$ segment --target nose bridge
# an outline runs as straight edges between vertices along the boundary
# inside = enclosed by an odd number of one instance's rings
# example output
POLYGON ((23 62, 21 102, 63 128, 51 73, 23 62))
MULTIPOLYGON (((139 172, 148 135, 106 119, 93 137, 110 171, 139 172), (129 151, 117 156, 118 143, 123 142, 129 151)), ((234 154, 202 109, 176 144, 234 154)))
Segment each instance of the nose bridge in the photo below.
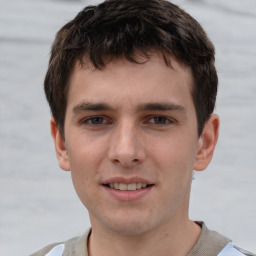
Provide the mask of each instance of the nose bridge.
POLYGON ((114 130, 111 138, 110 145, 109 156, 111 161, 114 162, 119 163, 125 166, 130 166, 142 161, 144 158, 144 152, 141 142, 140 144, 139 128, 134 124, 127 122, 123 122, 118 125, 114 130))

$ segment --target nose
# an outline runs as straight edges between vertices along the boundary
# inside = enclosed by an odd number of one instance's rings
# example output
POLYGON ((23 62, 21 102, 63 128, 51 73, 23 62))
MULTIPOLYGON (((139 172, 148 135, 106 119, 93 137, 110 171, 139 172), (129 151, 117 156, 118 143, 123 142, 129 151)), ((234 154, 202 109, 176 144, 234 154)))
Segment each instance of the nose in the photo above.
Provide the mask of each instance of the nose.
POLYGON ((145 153, 143 147, 142 140, 138 130, 139 128, 135 127, 135 125, 123 124, 125 125, 119 125, 113 132, 110 141, 108 156, 110 161, 115 164, 119 164, 123 167, 128 168, 132 168, 143 162, 145 158, 145 153))

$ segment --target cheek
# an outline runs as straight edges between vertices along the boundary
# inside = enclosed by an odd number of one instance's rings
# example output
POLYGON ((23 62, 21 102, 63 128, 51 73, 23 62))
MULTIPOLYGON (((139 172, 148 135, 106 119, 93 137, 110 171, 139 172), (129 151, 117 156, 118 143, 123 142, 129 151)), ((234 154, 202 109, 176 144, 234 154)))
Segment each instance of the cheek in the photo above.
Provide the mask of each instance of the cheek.
POLYGON ((97 198, 97 194, 96 196, 97 190, 94 188, 97 188, 97 183, 98 179, 97 178, 98 176, 96 164, 96 160, 92 150, 79 150, 79 152, 74 152, 73 150, 73 154, 70 157, 71 174, 73 185, 78 196, 85 207, 88 207, 92 202, 91 198, 97 198))
POLYGON ((151 154, 153 159, 164 169, 168 169, 174 172, 177 168, 177 171, 181 169, 186 170, 193 169, 193 165, 196 154, 196 147, 197 149, 196 143, 192 141, 184 136, 171 136, 161 141, 151 141, 151 145, 154 145, 154 147, 151 146, 151 154))
POLYGON ((68 148, 69 153, 68 155, 69 159, 71 172, 73 183, 78 195, 82 193, 86 193, 86 191, 92 191, 93 184, 97 183, 99 179, 99 169, 104 157, 103 148, 101 144, 80 138, 78 139, 72 139, 70 145, 69 143, 68 148))
POLYGON ((76 172, 82 172, 82 173, 94 170, 101 158, 103 157, 104 153, 104 143, 102 143, 102 141, 94 139, 94 138, 85 134, 84 134, 78 133, 80 134, 74 135, 68 140, 69 142, 67 146, 68 148, 70 165, 71 167, 71 171, 76 172))
POLYGON ((195 146, 188 145, 188 140, 184 137, 181 139, 177 138, 166 141, 166 144, 159 145, 159 147, 155 147, 154 152, 155 160, 155 164, 159 171, 160 178, 161 180, 159 189, 165 191, 164 194, 168 197, 162 199, 169 201, 168 205, 172 206, 175 201, 177 204, 182 200, 183 200, 185 195, 189 193, 192 176, 193 167, 195 155, 195 146))
MULTIPOLYGON (((152 165, 158 170, 160 180, 159 185, 159 190, 164 190, 167 196, 167 200, 171 202, 177 198, 182 198, 189 190, 192 177, 193 166, 194 162, 195 154, 195 144, 190 141, 188 144, 188 138, 182 137, 177 137, 173 138, 165 139, 165 143, 159 143, 155 142, 153 143, 154 147, 151 152, 153 161, 152 165)), ((168 204, 171 205, 171 203, 168 204)))

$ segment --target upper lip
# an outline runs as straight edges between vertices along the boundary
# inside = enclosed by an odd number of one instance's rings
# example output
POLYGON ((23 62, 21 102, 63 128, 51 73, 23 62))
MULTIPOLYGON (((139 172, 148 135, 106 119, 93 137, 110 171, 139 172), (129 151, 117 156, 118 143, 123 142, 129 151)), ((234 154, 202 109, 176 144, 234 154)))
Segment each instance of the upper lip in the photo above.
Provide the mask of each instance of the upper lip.
POLYGON ((153 183, 146 179, 139 177, 112 177, 110 178, 109 178, 103 181, 103 184, 120 183, 127 184, 136 183, 153 184, 153 183))

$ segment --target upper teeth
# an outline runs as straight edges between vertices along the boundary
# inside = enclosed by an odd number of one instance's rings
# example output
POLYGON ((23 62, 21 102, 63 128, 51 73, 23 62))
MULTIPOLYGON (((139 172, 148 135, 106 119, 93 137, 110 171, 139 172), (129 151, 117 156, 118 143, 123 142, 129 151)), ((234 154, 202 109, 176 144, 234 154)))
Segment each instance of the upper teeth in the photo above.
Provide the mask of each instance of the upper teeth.
POLYGON ((147 184, 143 183, 132 183, 128 184, 120 183, 111 183, 108 185, 112 188, 124 191, 126 190, 131 191, 138 189, 145 188, 147 187, 147 184))

